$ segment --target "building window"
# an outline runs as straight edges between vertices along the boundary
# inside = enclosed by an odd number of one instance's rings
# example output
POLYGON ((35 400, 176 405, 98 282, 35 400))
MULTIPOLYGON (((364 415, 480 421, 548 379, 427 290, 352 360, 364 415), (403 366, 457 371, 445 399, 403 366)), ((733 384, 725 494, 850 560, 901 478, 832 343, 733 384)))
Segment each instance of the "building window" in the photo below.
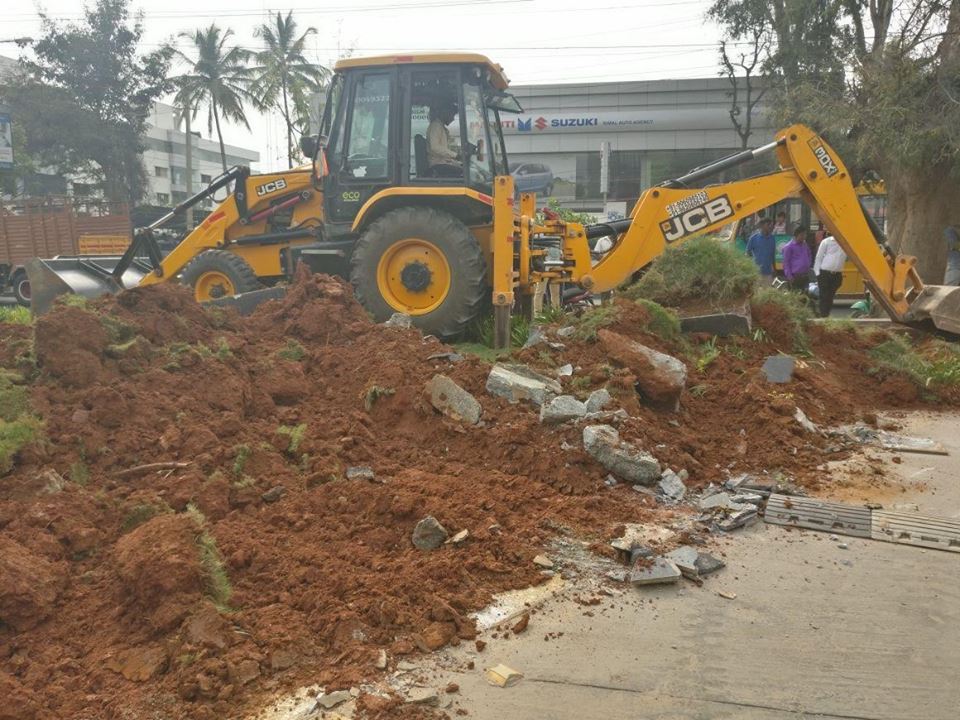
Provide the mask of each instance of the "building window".
POLYGON ((159 166, 155 166, 154 169, 155 173, 155 177, 162 178, 167 178, 169 173, 168 167, 159 166))
POLYGON ((200 178, 202 183, 206 185, 210 184, 211 180, 212 180, 212 176, 208 174, 201 174, 200 178))
POLYGON ((184 168, 172 167, 172 183, 175 185, 186 185, 186 172, 184 168))
POLYGON ((167 193, 157 192, 156 197, 157 203, 161 205, 168 205, 170 200, 170 195, 167 193))

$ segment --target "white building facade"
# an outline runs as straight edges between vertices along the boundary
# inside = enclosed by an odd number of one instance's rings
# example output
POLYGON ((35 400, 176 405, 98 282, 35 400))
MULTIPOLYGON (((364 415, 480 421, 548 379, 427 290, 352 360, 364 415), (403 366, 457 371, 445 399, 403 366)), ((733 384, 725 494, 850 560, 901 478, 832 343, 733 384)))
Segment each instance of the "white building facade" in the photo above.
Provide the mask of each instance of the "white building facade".
MULTIPOLYGON (((176 122, 175 107, 162 103, 154 103, 144 144, 146 148, 143 157, 149 187, 144 202, 151 205, 171 206, 187 198, 186 149, 187 135, 176 122)), ((200 133, 191 128, 192 170, 192 192, 196 193, 223 171, 218 140, 199 137, 200 133)), ((225 144, 227 168, 236 165, 252 165, 260 160, 258 151, 225 144)), ((214 202, 208 197, 200 207, 210 209, 214 202)))

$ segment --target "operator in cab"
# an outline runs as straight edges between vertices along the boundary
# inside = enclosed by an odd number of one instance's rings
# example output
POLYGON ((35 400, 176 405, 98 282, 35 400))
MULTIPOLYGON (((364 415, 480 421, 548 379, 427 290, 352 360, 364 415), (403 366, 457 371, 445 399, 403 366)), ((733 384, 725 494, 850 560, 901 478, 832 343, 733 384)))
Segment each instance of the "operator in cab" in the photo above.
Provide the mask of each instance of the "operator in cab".
POLYGON ((441 100, 430 106, 430 121, 427 131, 427 161, 433 175, 440 177, 461 177, 463 173, 460 149, 453 141, 447 126, 455 120, 457 110, 453 100, 441 100))

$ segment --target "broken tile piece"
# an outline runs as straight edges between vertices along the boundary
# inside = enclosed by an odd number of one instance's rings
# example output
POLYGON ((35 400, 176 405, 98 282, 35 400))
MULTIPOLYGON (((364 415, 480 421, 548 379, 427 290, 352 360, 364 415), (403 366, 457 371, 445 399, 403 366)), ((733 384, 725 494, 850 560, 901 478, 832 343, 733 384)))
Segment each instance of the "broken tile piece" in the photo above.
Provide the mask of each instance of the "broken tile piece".
POLYGON ((499 687, 510 687, 516 684, 523 678, 523 674, 503 664, 499 664, 485 670, 485 676, 488 682, 499 687))
POLYGON ((630 574, 628 580, 635 585, 650 585, 657 584, 674 583, 678 582, 681 576, 681 571, 674 563, 664 558, 655 558, 652 564, 648 567, 634 569, 630 574))

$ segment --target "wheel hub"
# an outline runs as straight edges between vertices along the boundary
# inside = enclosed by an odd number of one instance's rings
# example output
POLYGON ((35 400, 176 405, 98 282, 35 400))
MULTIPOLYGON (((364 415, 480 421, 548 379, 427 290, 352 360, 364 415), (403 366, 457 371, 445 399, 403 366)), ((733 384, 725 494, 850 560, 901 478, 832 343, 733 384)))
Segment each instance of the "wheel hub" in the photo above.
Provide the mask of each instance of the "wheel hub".
POLYGON ((402 270, 400 274, 400 279, 403 286, 411 292, 422 292, 428 288, 431 282, 432 277, 432 273, 427 265, 419 261, 415 261, 407 264, 402 270))

